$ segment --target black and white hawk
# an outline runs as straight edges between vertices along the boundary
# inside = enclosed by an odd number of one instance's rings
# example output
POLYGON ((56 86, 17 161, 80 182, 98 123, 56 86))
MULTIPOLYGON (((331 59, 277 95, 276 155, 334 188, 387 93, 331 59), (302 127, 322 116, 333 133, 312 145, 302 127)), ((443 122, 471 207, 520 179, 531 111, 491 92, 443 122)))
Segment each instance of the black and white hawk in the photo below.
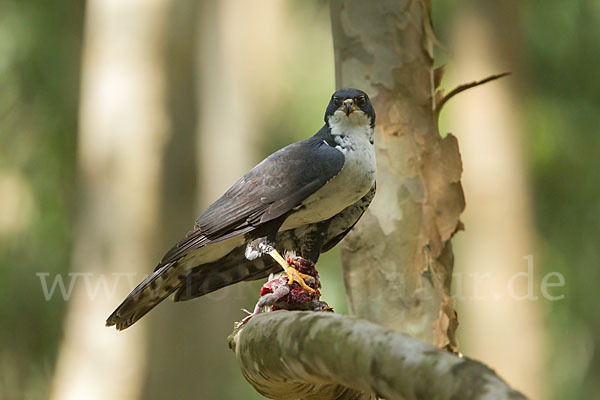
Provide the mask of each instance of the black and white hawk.
POLYGON ((294 251, 311 262, 316 262, 320 254, 329 250, 342 240, 362 215, 375 195, 375 180, 376 166, 373 136, 375 113, 367 94, 358 89, 340 89, 333 94, 325 113, 325 125, 312 137, 285 147, 270 155, 241 178, 220 198, 198 217, 194 226, 187 236, 167 252, 152 274, 139 284, 107 319, 106 325, 122 330, 132 325, 159 303, 173 293, 175 301, 189 300, 238 282, 264 278, 282 268, 286 271, 290 283, 297 282, 306 290, 313 291, 304 281, 307 277, 292 268, 280 254, 286 251, 294 251))

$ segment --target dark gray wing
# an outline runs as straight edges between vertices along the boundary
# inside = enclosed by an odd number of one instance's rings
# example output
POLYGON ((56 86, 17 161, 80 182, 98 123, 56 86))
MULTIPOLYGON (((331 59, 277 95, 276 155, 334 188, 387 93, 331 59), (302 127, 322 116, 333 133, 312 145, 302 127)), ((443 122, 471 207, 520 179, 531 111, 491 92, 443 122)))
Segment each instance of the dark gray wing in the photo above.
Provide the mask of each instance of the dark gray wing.
MULTIPOLYGON (((266 278, 270 273, 281 271, 281 267, 270 257, 260 257, 253 260, 246 259, 244 255, 245 246, 240 246, 224 257, 212 263, 202 265, 191 270, 175 294, 174 301, 186 301, 203 295, 238 282, 266 278)), ((347 207, 330 220, 321 251, 325 252, 331 249, 346 236, 365 212, 375 195, 376 187, 374 183, 369 192, 354 204, 347 207)), ((283 254, 285 250, 299 249, 305 239, 306 231, 309 227, 301 227, 296 229, 288 230, 278 233, 276 239, 277 248, 283 254)))
POLYGON ((340 172, 344 164, 344 157, 342 153, 325 142, 319 133, 311 138, 288 146, 272 154, 240 179, 220 198, 207 209, 197 220, 193 231, 166 254, 159 266, 176 261, 191 251, 210 243, 247 233, 289 212, 340 172))
POLYGON ((194 229, 165 255, 153 273, 132 291, 107 320, 107 326, 115 325, 120 330, 129 327, 177 289, 176 300, 186 300, 244 279, 259 279, 277 266, 273 260, 260 258, 244 264, 244 247, 237 248, 218 262, 203 265, 196 268, 189 275, 179 267, 178 261, 191 251, 212 243, 249 232, 286 214, 340 172, 344 164, 344 156, 340 151, 327 144, 323 139, 326 132, 323 128, 319 133, 307 140, 293 144, 271 155, 238 181, 197 219, 194 229))

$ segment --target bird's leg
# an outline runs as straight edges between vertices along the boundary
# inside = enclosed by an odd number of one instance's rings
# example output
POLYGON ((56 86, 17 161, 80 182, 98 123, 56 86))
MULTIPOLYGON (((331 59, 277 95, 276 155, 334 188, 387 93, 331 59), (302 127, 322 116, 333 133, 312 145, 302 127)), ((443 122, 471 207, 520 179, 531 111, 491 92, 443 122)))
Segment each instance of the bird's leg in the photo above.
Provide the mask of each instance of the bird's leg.
POLYGON ((279 253, 276 249, 272 249, 267 253, 278 263, 279 263, 286 273, 288 280, 288 285, 292 285, 293 282, 297 282, 303 289, 310 293, 314 293, 316 291, 305 283, 305 279, 315 279, 309 275, 301 273, 290 265, 279 253))
POLYGON ((300 250, 300 256, 304 259, 316 264, 319 258, 325 239, 325 235, 332 220, 327 220, 317 224, 313 224, 311 228, 307 230, 302 242, 300 250))
POLYGON ((268 254, 285 270, 288 280, 288 285, 292 285, 296 281, 303 289, 309 293, 315 293, 315 290, 306 284, 305 280, 315 281, 313 277, 309 275, 300 272, 289 264, 279 253, 271 243, 274 242, 266 237, 260 237, 248 243, 245 252, 245 257, 250 260, 256 259, 264 254, 268 254))

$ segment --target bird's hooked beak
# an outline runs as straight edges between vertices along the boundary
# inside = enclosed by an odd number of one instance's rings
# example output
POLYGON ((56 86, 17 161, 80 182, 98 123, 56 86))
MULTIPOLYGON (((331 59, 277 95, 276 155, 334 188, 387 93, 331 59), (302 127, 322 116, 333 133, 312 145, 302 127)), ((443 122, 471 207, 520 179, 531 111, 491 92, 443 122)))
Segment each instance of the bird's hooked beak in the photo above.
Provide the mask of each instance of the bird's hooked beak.
POLYGON ((354 111, 355 111, 354 102, 352 99, 347 99, 343 102, 344 110, 344 111, 347 117, 354 111))

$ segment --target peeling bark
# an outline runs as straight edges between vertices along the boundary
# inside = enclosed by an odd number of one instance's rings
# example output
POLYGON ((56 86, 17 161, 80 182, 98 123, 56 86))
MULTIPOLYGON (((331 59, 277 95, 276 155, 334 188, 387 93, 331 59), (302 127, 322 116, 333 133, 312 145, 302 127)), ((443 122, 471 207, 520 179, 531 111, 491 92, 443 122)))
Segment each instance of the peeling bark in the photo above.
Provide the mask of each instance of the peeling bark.
POLYGON ((234 350, 244 376, 257 390, 268 398, 279 399, 331 400, 336 399, 373 399, 380 397, 390 400, 407 399, 449 400, 454 399, 526 399, 518 392, 513 390, 489 368, 479 362, 457 356, 419 340, 361 319, 330 313, 278 311, 259 315, 251 319, 242 329, 235 331, 228 339, 230 347, 234 350))
POLYGON ((377 161, 377 194, 369 209, 342 245, 342 260, 350 309, 353 314, 422 339, 441 347, 457 348, 455 333, 458 322, 450 292, 453 263, 453 255, 450 239, 462 226, 459 218, 465 205, 461 182, 462 164, 456 138, 451 134, 442 138, 438 131, 434 97, 433 48, 434 39, 430 22, 430 1, 394 0, 379 1, 376 6, 369 2, 332 0, 331 9, 336 65, 336 79, 338 87, 355 87, 365 90, 372 99, 377 115, 376 141, 377 161))

